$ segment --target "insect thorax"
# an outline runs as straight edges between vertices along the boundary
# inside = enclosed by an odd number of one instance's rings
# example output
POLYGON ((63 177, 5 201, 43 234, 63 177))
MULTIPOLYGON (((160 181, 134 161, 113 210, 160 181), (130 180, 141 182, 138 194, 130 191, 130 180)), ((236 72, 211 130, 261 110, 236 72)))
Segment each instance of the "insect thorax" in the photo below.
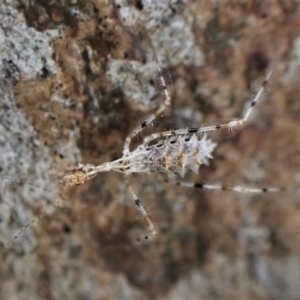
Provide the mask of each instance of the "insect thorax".
MULTIPOLYGON (((201 164, 208 164, 208 159, 212 158, 212 152, 215 148, 217 144, 213 142, 204 135, 200 137, 195 134, 191 135, 181 136, 171 136, 164 139, 161 139, 150 145, 143 144, 139 146, 133 151, 122 157, 122 161, 124 168, 123 172, 128 174, 133 173, 139 173, 143 172, 147 173, 151 171, 167 173, 176 173, 183 177, 188 170, 191 170, 198 174, 198 169, 201 164)), ((114 162, 112 162, 112 170, 113 168, 114 162)))

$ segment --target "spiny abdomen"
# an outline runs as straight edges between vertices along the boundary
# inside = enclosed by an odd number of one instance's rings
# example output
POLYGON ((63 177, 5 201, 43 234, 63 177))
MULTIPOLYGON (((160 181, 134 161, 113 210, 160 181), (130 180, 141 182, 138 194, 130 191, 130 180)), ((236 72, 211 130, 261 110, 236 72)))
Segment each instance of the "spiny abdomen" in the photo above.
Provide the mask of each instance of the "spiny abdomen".
POLYGON ((188 170, 191 170, 198 174, 198 169, 201 164, 208 164, 208 159, 212 158, 212 151, 216 148, 216 143, 213 142, 204 135, 200 138, 195 133, 191 136, 180 136, 172 137, 159 141, 155 144, 146 147, 147 155, 147 161, 150 166, 150 169, 156 171, 170 173, 177 173, 183 177, 188 170))

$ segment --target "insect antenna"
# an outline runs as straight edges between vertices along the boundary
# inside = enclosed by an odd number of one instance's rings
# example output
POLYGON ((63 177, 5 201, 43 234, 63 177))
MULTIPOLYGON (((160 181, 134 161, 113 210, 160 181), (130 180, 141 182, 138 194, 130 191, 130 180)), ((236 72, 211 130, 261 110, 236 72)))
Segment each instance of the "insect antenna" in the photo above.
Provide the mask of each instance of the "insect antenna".
MULTIPOLYGON (((53 170, 50 170, 49 173, 53 172, 55 174, 51 174, 51 176, 56 175, 61 178, 58 182, 58 190, 55 194, 53 201, 49 201, 54 208, 63 208, 70 187, 81 184, 86 180, 86 175, 83 171, 69 167, 66 167, 65 170, 62 168, 53 168, 53 170), (57 174, 57 172, 62 173, 64 171, 64 174, 57 174)), ((44 210, 44 211, 24 225, 14 236, 14 237, 5 244, 5 247, 8 247, 24 233, 24 231, 38 221, 47 215, 51 214, 50 210, 44 210)), ((11 182, 12 184, 16 184, 20 186, 25 185, 31 186, 38 189, 50 194, 53 194, 53 191, 29 181, 20 179, 13 179, 8 176, 2 176, 2 178, 7 180, 11 182)))

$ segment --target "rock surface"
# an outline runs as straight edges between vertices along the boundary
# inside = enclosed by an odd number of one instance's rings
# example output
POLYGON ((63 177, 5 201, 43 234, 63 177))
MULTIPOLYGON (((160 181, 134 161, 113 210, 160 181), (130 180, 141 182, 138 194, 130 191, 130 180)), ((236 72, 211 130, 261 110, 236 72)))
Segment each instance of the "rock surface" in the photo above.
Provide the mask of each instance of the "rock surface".
POLYGON ((237 1, 130 1, 90 0, 48 1, 38 0, 31 1, 3 0, 0 5, 0 174, 1 178, 0 211, 0 299, 292 299, 300 299, 300 211, 299 207, 300 185, 299 93, 300 63, 300 8, 297 0, 237 1), (53 169, 80 162, 98 164, 121 156, 124 141, 131 129, 160 103, 154 83, 156 69, 153 48, 163 66, 168 68, 173 79, 174 93, 170 115, 159 119, 150 132, 174 128, 212 124, 240 117, 249 99, 255 93, 268 66, 275 62, 279 52, 285 53, 277 66, 264 101, 257 108, 253 117, 245 128, 233 134, 226 132, 210 135, 219 144, 210 165, 201 167, 197 178, 191 173, 186 180, 255 186, 287 186, 288 192, 275 194, 243 195, 226 192, 200 192, 167 185, 157 174, 130 177, 131 185, 147 209, 159 232, 157 239, 142 246, 135 241, 144 231, 135 213, 135 207, 121 174, 103 173, 87 183, 70 191, 62 209, 55 209, 53 205, 58 191, 58 177, 53 176, 53 169), (31 225, 8 247, 4 246, 23 225, 48 212, 31 225))

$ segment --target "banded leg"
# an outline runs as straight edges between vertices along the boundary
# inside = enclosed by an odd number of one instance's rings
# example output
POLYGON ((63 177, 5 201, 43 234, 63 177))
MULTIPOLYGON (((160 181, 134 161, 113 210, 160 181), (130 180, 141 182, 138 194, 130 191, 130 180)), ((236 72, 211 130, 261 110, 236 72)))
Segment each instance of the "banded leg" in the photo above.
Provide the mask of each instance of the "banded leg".
POLYGON ((155 80, 155 83, 158 90, 162 95, 164 99, 164 101, 155 112, 151 114, 132 131, 127 137, 124 144, 123 155, 127 155, 130 151, 129 147, 132 139, 136 136, 144 129, 148 126, 152 124, 156 118, 157 118, 165 111, 171 106, 172 83, 171 77, 167 69, 161 67, 158 60, 157 56, 154 50, 155 59, 157 67, 157 76, 155 80))
POLYGON ((207 190, 217 190, 230 191, 247 194, 248 193, 254 193, 252 194, 259 193, 280 192, 284 191, 287 189, 283 187, 272 187, 258 188, 254 188, 243 186, 238 186, 240 185, 235 186, 216 184, 209 184, 198 182, 200 183, 196 183, 181 181, 176 181, 172 179, 165 179, 164 181, 172 184, 178 186, 192 188, 197 188, 207 190))
POLYGON ((242 127, 248 120, 253 111, 254 108, 258 102, 266 88, 267 85, 274 71, 274 67, 272 67, 267 73, 265 78, 260 88, 251 103, 250 106, 242 118, 225 123, 211 126, 200 127, 190 128, 184 128, 182 129, 165 131, 165 132, 154 133, 146 137, 143 141, 143 145, 147 145, 154 140, 161 138, 172 136, 178 136, 180 135, 204 133, 226 128, 231 129, 238 127, 242 127))
POLYGON ((127 187, 131 194, 135 202, 137 210, 147 225, 148 231, 150 235, 151 236, 145 236, 145 240, 147 240, 151 239, 155 237, 157 233, 157 231, 151 220, 148 215, 141 202, 133 191, 129 185, 128 180, 127 181, 127 187))

